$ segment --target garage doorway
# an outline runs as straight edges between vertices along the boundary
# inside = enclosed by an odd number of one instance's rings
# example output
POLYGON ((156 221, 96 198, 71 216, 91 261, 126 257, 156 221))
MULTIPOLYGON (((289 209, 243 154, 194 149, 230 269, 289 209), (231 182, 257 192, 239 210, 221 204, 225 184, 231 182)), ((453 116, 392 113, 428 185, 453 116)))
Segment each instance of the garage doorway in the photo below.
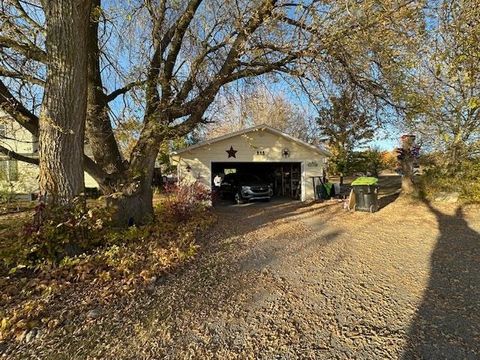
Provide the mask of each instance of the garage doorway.
POLYGON ((227 174, 232 173, 254 174, 271 185, 274 192, 274 197, 282 197, 296 200, 300 200, 302 192, 301 185, 301 162, 211 162, 211 183, 213 188, 213 178, 220 173, 222 177, 227 174))

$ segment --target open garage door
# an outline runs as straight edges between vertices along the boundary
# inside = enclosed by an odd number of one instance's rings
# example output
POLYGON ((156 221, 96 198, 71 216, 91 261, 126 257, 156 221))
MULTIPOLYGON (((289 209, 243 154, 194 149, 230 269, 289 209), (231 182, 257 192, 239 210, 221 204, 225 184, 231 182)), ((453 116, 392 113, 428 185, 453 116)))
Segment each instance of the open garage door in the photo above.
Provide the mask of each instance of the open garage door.
POLYGON ((226 174, 233 173, 252 174, 267 182, 272 186, 274 193, 274 197, 285 197, 297 200, 301 198, 301 162, 212 162, 211 166, 211 170, 212 177, 211 182, 213 187, 213 179, 218 173, 223 178, 226 174))

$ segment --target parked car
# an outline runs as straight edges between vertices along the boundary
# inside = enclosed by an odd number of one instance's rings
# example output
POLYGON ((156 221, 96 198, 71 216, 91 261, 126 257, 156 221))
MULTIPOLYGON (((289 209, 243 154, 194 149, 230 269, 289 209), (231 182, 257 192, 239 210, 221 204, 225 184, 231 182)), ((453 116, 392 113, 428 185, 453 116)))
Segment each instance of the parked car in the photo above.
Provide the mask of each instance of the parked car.
POLYGON ((257 176, 252 174, 233 173, 225 175, 220 187, 220 191, 223 198, 233 198, 236 203, 243 203, 252 200, 264 200, 269 201, 273 195, 273 190, 271 185, 257 176))

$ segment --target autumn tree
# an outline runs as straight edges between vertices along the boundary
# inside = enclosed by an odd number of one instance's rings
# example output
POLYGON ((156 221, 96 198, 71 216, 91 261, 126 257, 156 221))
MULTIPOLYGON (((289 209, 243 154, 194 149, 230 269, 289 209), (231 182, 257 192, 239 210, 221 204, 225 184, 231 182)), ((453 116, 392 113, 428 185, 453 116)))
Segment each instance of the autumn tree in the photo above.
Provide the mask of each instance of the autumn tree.
POLYGON ((413 84, 411 91, 422 106, 409 113, 407 119, 407 128, 421 136, 422 142, 432 150, 443 152, 443 162, 450 171, 454 171, 462 160, 480 154, 480 47, 479 43, 480 33, 478 22, 480 11, 473 1, 459 1, 445 0, 433 4, 428 8, 427 13, 431 30, 424 35, 424 45, 417 50, 417 80, 413 84))
POLYGON ((350 172, 355 149, 373 138, 374 134, 374 128, 373 121, 369 114, 359 106, 355 93, 344 89, 339 96, 331 96, 329 104, 319 108, 318 119, 319 135, 327 139, 328 147, 333 156, 329 159, 332 170, 340 175, 340 184, 343 184, 343 178, 350 172))
POLYGON ((207 137, 211 138, 219 136, 242 129, 259 125, 267 125, 300 139, 311 142, 315 140, 313 135, 314 119, 306 110, 301 108, 290 99, 288 98, 286 90, 273 92, 265 85, 258 82, 252 86, 245 86, 218 97, 215 103, 212 118, 212 124, 206 127, 207 137))
MULTIPOLYGON (((142 223, 153 213, 151 182, 160 142, 186 134, 205 121, 204 114, 223 85, 246 78, 274 71, 288 72, 305 54, 313 42, 310 34, 299 35, 303 30, 301 24, 312 19, 315 8, 311 3, 295 4, 272 0, 251 2, 194 0, 183 2, 159 0, 123 3, 113 9, 102 6, 99 0, 94 0, 90 26, 88 30, 87 93, 86 134, 94 159, 84 156, 84 167, 98 182, 113 206, 118 208, 118 221, 125 224, 132 221, 142 223), (142 128, 128 159, 123 157, 113 132, 110 104, 136 87, 142 103, 142 128), (114 89, 103 77, 102 70, 109 66, 115 71, 122 60, 118 57, 113 65, 109 56, 115 55, 108 42, 112 37, 119 45, 131 47, 129 53, 140 53, 126 72, 132 81, 114 89), (126 15, 118 24, 100 22, 108 17, 108 10, 117 10, 126 15), (128 39, 128 32, 135 35, 128 39), (297 39, 292 47, 292 38, 297 39), (294 11, 300 5, 302 10, 294 11)), ((9 57, 4 58, 2 74, 8 81, 2 81, 2 108, 34 134, 38 133, 38 120, 33 104, 27 101, 11 79, 18 80, 35 89, 41 98, 45 88, 44 71, 50 71, 50 49, 37 34, 45 33, 44 24, 31 17, 31 13, 38 12, 37 20, 50 9, 47 4, 31 2, 33 9, 24 9, 24 1, 3 1, 3 5, 7 10, 4 20, 21 19, 12 26, 12 31, 0 37, 0 46, 9 57), (20 58, 25 61, 11 61, 10 57, 20 58), (21 67, 28 62, 28 72, 21 67)), ((79 134, 78 141, 84 139, 79 134)))
MULTIPOLYGON (((261 0, 255 1, 194 0, 182 1, 157 0, 102 3, 94 0, 87 35, 87 95, 86 140, 93 156, 83 156, 83 168, 95 178, 113 206, 118 209, 117 219, 120 224, 145 222, 153 213, 151 183, 160 144, 166 140, 183 136, 207 121, 208 111, 220 90, 230 83, 274 72, 303 78, 308 77, 312 66, 337 64, 361 87, 371 87, 379 96, 387 97, 377 82, 384 79, 378 75, 397 73, 393 61, 387 62, 395 53, 393 28, 405 38, 412 38, 409 32, 414 26, 419 7, 412 1, 395 2, 370 0, 360 3, 261 0), (122 152, 114 132, 121 120, 132 116, 142 125, 127 157, 122 152), (381 54, 388 71, 379 67, 376 76, 364 77, 374 60, 360 61, 365 54, 381 54), (381 40, 387 41, 383 49, 381 40)), ((50 66, 49 46, 45 46, 45 4, 37 1, 2 0, 2 21, 12 29, 0 35, 1 59, 0 106, 33 134, 38 134, 38 117, 50 66)))
MULTIPOLYGON (((408 111, 415 111, 422 103, 412 95, 412 86, 416 73, 416 60, 414 54, 423 42, 422 35, 425 31, 424 13, 426 1, 389 2, 379 1, 367 1, 351 3, 337 2, 332 6, 340 12, 346 25, 356 28, 349 35, 327 40, 327 49, 321 61, 317 58, 299 83, 324 119, 334 113, 330 98, 342 98, 345 90, 349 89, 346 94, 354 97, 357 109, 364 113, 363 130, 354 131, 361 138, 365 135, 366 139, 372 138, 372 129, 378 127, 398 127, 402 125, 408 111), (355 22, 351 23, 353 17, 355 22)), ((337 156, 333 161, 334 171, 341 173, 346 172, 355 160, 350 147, 337 146, 337 156)), ((341 133, 355 126, 355 121, 346 121, 337 132, 341 133)), ((351 107, 348 102, 344 105, 337 105, 346 109, 351 107)), ((329 125, 325 120, 323 127, 329 125)))
POLYGON ((388 169, 392 170, 396 169, 397 165, 397 160, 396 153, 389 152, 385 151, 381 151, 378 147, 371 147, 367 149, 362 151, 358 155, 361 160, 363 166, 358 170, 360 171, 372 175, 370 176, 378 177, 381 171, 388 169))
MULTIPOLYGON (((219 91, 225 85, 246 77, 256 76, 274 71, 289 72, 291 67, 300 59, 311 44, 311 39, 307 36, 293 47, 288 43, 287 39, 272 33, 272 29, 283 29, 289 37, 301 29, 283 20, 291 5, 281 2, 264 0, 258 2, 190 1, 183 5, 169 4, 165 1, 146 3, 145 9, 151 22, 151 51, 144 80, 145 98, 145 111, 143 117, 143 127, 136 144, 132 151, 127 170, 115 175, 117 192, 113 198, 122 211, 123 223, 128 216, 141 220, 152 213, 152 199, 151 181, 160 143, 168 139, 185 135, 205 121, 204 115, 219 91), (172 17, 171 8, 177 10, 172 17)), ((309 16, 309 10, 307 6, 302 16, 309 16)))

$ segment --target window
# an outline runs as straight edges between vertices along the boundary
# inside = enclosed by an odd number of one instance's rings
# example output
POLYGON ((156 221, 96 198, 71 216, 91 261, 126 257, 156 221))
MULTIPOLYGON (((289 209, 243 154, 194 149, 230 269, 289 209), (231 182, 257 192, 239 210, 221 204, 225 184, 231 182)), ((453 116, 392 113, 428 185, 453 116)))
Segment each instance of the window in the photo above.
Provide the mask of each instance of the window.
POLYGON ((13 159, 12 159, 8 161, 9 163, 9 180, 12 181, 18 181, 18 161, 13 159))
POLYGON ((8 160, 0 160, 0 181, 4 180, 8 180, 8 172, 7 174, 8 168, 8 160))
POLYGON ((224 169, 224 174, 233 174, 237 172, 235 168, 231 169, 224 169))
POLYGON ((18 181, 18 164, 17 160, 11 159, 9 160, 0 160, 0 180, 13 181, 18 181))

